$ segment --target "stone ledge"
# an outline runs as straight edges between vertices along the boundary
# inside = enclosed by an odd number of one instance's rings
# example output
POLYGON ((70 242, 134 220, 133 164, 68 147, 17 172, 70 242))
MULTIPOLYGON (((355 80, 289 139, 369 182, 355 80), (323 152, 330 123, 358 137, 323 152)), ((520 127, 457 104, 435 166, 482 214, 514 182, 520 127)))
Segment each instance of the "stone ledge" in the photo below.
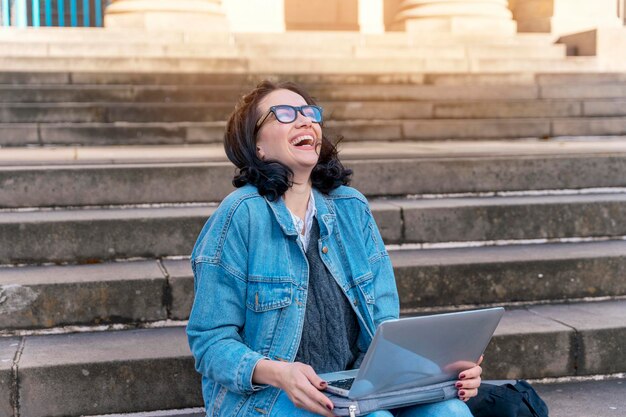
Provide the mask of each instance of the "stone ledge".
MULTIPOLYGON (((20 392, 22 414, 31 417, 115 413, 196 407, 202 404, 200 393, 200 379, 194 370, 183 328, 158 329, 27 337, 19 368, 21 377, 20 392)), ((569 306, 541 306, 526 310, 513 310, 506 313, 486 353, 485 379, 530 378, 575 375, 577 362, 576 344, 586 337, 600 337, 612 346, 626 337, 626 301, 586 303, 569 306), (545 316, 567 316, 572 309, 586 309, 594 312, 594 317, 578 330, 575 321, 564 317, 563 324, 545 316), (599 335, 593 331, 603 327, 607 332, 599 335), (603 323, 610 319, 614 324, 610 329, 603 323)), ((626 364, 604 355, 598 355, 598 365, 594 369, 609 368, 625 370, 626 364)), ((581 372, 587 372, 592 369, 584 365, 581 372)))
POLYGON ((195 372, 183 328, 167 328, 163 329, 27 337, 25 346, 19 366, 21 415, 34 417, 76 415, 192 407, 201 405, 200 376, 195 372))
POLYGON ((138 262, 117 262, 104 264, 8 268, 0 269, 0 293, 7 297, 7 302, 0 307, 0 311, 4 316, 2 323, 3 329, 22 329, 81 324, 131 323, 163 320, 167 319, 166 300, 166 279, 155 261, 140 261, 138 262))
MULTIPOLYGON (((0 167, 0 180, 4 185, 0 191, 1 208, 32 207, 53 207, 95 205, 219 202, 233 190, 231 183, 236 168, 225 160, 222 149, 175 149, 164 147, 157 149, 113 149, 109 152, 102 150, 97 161, 98 149, 89 154, 88 149, 43 149, 39 153, 32 149, 27 152, 4 150, 0 158, 12 165, 0 167), (209 187, 192 187, 198 177, 215 186, 209 187), (135 155, 137 159, 115 160, 116 156, 131 158, 135 155), (208 161, 198 163, 195 159, 208 161)), ((458 155, 438 156, 436 145, 397 144, 396 148, 388 143, 385 151, 378 145, 366 145, 360 148, 346 144, 342 146, 343 163, 355 172, 352 185, 368 197, 431 194, 467 193, 618 187, 626 187, 626 149, 615 146, 595 149, 582 147, 569 153, 551 155, 547 152, 526 155, 522 146, 514 152, 503 149, 497 154, 497 144, 490 148, 484 146, 456 144, 458 155), (463 146, 474 149, 475 155, 461 153, 463 146), (596 151, 604 154, 593 155, 596 151)))
MULTIPOLYGON (((524 303, 561 302, 573 299, 626 296, 626 283, 621 278, 626 270, 626 241, 607 242, 503 246, 497 247, 416 250, 389 250, 396 278, 402 311, 406 313, 449 308, 460 305, 508 305, 524 303)), ((0 312, 5 314, 4 330, 50 327, 69 325, 93 325, 109 323, 127 323, 131 325, 164 320, 187 320, 194 298, 194 282, 189 260, 162 260, 163 270, 158 267, 156 261, 132 261, 87 265, 0 268, 0 291, 8 298, 0 312), (6 311, 6 305, 13 305, 13 310, 6 311), (29 294, 35 294, 34 299, 25 298, 29 294)))
MULTIPOLYGON (((426 199, 371 199, 370 204, 385 243, 424 243, 532 239, 555 239, 594 236, 606 237, 626 235, 625 222, 621 221, 626 203, 626 194, 621 193, 496 197, 469 197, 426 199)), ((0 212, 0 263, 28 263, 68 261, 74 262, 136 257, 157 257, 189 254, 199 231, 216 206, 198 206, 139 208, 101 208, 0 212), (16 242, 10 237, 19 235, 23 238, 16 242), (134 230, 130 236, 127 230, 134 230)))

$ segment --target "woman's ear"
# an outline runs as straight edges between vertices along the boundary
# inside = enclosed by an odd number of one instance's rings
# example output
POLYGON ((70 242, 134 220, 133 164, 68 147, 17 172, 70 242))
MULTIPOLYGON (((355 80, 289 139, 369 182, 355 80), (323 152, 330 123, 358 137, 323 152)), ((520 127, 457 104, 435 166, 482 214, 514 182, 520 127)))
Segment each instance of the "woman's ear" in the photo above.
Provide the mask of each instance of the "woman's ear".
POLYGON ((258 146, 256 147, 257 155, 261 160, 264 160, 265 156, 265 154, 260 146, 258 146))

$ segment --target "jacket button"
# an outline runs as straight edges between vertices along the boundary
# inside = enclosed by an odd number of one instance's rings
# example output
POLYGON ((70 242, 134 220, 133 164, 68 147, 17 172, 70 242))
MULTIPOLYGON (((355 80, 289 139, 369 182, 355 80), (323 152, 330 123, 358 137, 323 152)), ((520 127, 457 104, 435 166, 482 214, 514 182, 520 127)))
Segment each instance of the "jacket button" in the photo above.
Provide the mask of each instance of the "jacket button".
POLYGON ((324 246, 322 249, 322 251, 324 254, 328 253, 328 247, 324 246))

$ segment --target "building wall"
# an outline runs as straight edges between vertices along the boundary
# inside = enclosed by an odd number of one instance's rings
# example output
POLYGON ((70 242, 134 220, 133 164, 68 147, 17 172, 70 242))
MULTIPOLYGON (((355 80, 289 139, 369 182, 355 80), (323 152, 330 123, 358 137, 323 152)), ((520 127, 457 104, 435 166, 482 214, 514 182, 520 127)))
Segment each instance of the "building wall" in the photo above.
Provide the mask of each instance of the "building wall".
POLYGON ((284 0, 285 16, 285 26, 287 30, 342 30, 359 31, 358 10, 358 0, 317 0, 313 1, 309 0, 284 0))

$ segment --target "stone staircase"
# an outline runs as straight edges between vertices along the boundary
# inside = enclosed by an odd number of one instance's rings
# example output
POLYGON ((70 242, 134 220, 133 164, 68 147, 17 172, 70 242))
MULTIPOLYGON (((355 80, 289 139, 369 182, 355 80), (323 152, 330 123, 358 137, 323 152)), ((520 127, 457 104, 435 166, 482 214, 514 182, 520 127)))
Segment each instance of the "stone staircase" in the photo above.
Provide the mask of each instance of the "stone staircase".
POLYGON ((310 31, 290 31, 286 33, 187 33, 171 31, 149 32, 125 29, 65 28, 10 29, 0 30, 0 70, 39 71, 97 71, 120 72, 137 71, 229 73, 296 73, 300 74, 323 73, 337 73, 348 74, 381 72, 385 73, 448 72, 462 73, 471 72, 551 71, 578 72, 596 71, 601 69, 595 57, 566 57, 566 45, 555 43, 552 35, 536 34, 519 34, 510 37, 492 36, 460 36, 437 34, 408 34, 404 32, 390 32, 377 35, 343 31, 314 32, 310 31))
MULTIPOLYGON (((501 304, 508 309, 486 353, 486 378, 549 378, 622 377, 626 368, 626 157, 626 73, 488 73, 346 74, 284 75, 306 85, 322 103, 329 118, 326 127, 346 138, 340 147, 344 162, 355 171, 353 185, 367 195, 393 262, 404 316, 501 304)), ((229 192, 233 170, 219 145, 225 120, 239 94, 255 84, 264 74, 54 72, 0 72, 0 311, 0 417, 72 416, 188 409, 159 415, 199 415, 201 385, 187 346, 184 327, 193 298, 193 282, 188 257, 197 234, 220 200, 229 192)), ((624 402, 613 415, 605 400, 590 412, 553 408, 553 416, 623 415, 624 402)), ((558 387, 586 387, 587 392, 610 382, 568 384, 545 385, 550 404, 564 404, 558 387)))
MULTIPOLYGON (((323 99, 329 128, 349 141, 394 141, 468 139, 542 138, 587 135, 622 135, 626 133, 626 76, 622 73, 563 74, 543 73, 470 74, 383 74, 283 75, 308 86, 314 96, 323 99)), ((49 145, 117 145, 218 143, 221 139, 225 120, 238 96, 264 78, 263 74, 165 74, 52 72, 39 74, 16 72, 0 73, 0 146, 49 145)))

